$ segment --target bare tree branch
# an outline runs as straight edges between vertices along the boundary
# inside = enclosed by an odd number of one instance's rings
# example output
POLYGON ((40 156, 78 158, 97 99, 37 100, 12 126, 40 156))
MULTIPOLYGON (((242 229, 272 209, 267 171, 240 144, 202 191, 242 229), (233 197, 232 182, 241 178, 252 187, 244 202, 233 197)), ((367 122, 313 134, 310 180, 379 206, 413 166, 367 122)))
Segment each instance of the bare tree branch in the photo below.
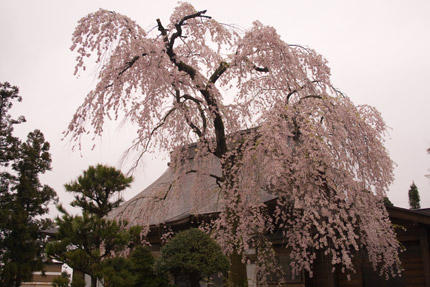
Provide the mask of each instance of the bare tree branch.
MULTIPOLYGON (((175 39, 182 36, 182 26, 188 19, 201 17, 210 18, 209 16, 202 15, 207 11, 201 11, 185 17, 175 25, 176 32, 172 34, 169 41, 167 31, 159 19, 157 19, 158 29, 163 37, 166 49, 166 53, 173 64, 177 67, 179 71, 183 71, 189 75, 192 80, 194 81, 197 74, 197 70, 182 61, 178 61, 175 53, 173 49, 175 39)), ((226 138, 225 133, 225 129, 219 106, 216 100, 210 92, 213 83, 204 87, 197 87, 203 96, 210 109, 213 114, 213 120, 217 145, 215 150, 214 155, 220 158, 224 155, 227 150, 226 138)), ((222 66, 213 76, 214 82, 224 72, 222 66)))
MULTIPOLYGON (((212 174, 208 174, 208 176, 213 177, 216 181, 217 185, 221 188, 221 183, 225 181, 224 177, 222 177, 212 174)), ((185 173, 185 174, 196 173, 199 171, 195 170, 190 170, 185 173)))
POLYGON ((322 96, 318 95, 310 95, 300 98, 300 99, 298 103, 299 104, 303 102, 303 100, 311 98, 320 99, 322 99, 322 96))
POLYGON ((206 134, 207 124, 206 116, 202 107, 202 101, 191 96, 187 94, 185 94, 180 97, 185 99, 184 103, 186 100, 190 100, 194 102, 197 106, 198 110, 199 110, 202 121, 203 134, 206 134))
MULTIPOLYGON (((136 61, 140 58, 140 56, 137 56, 133 57, 130 61, 126 63, 126 67, 121 71, 120 71, 118 75, 120 76, 121 75, 125 72, 130 68, 131 68, 136 61)), ((143 52, 142 57, 147 55, 148 54, 144 53, 143 52)))
MULTIPOLYGON (((129 170, 129 172, 130 172, 135 169, 136 169, 146 151, 147 151, 152 138, 152 137, 157 130, 163 126, 170 114, 176 110, 176 108, 174 107, 168 111, 163 118, 159 124, 155 127, 152 130, 149 137, 143 150, 139 155, 137 159, 129 170)), ((128 153, 138 145, 141 143, 136 143, 129 147, 124 154, 126 154, 122 157, 125 158, 128 153)))
POLYGON ((209 79, 209 82, 213 84, 217 81, 220 76, 226 71, 229 66, 229 64, 228 63, 223 61, 224 62, 221 62, 219 66, 211 76, 209 79))
POLYGON ((300 89, 294 90, 290 92, 287 96, 287 103, 288 103, 290 98, 293 94, 297 93, 302 90, 309 84, 313 84, 320 83, 320 81, 315 80, 313 81, 312 81, 301 86, 300 89))
POLYGON ((202 15, 206 13, 206 10, 203 10, 191 15, 186 16, 180 20, 176 25, 175 23, 176 32, 172 34, 169 41, 167 31, 164 27, 159 19, 155 20, 157 21, 158 29, 160 32, 162 34, 166 49, 166 53, 169 57, 172 63, 174 63, 180 71, 185 71, 193 80, 196 74, 196 70, 190 66, 181 61, 178 62, 176 55, 173 50, 174 45, 175 41, 178 37, 182 37, 182 27, 185 23, 185 21, 190 19, 197 18, 211 18, 210 16, 202 15))
POLYGON ((259 72, 269 72, 269 69, 266 67, 259 67, 255 65, 254 64, 253 69, 259 72))
MULTIPOLYGON (((200 138, 202 138, 203 135, 201 131, 191 120, 187 115, 186 111, 184 114, 185 119, 187 123, 194 132, 200 138)), ((175 89, 175 95, 176 101, 181 107, 185 109, 187 108, 185 102, 186 101, 182 102, 180 101, 181 97, 180 92, 178 89, 175 89)), ((187 98, 191 100, 194 99, 192 96, 187 95, 186 99, 187 98)), ((199 102, 197 102, 198 107, 199 106, 199 102)), ((196 99, 195 99, 196 101, 198 100, 196 99)))

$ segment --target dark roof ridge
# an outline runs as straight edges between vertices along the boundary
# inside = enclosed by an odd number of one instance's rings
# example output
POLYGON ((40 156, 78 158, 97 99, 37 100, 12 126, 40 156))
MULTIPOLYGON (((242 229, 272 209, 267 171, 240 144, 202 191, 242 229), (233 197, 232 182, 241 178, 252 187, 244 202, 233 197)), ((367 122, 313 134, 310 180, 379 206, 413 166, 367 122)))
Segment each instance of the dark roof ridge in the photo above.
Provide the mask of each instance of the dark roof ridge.
POLYGON ((390 217, 393 217, 401 219, 414 221, 420 223, 430 225, 430 208, 428 208, 417 210, 413 210, 399 207, 391 206, 386 206, 386 208, 388 212, 390 217), (420 210, 422 211, 424 212, 420 212, 420 210))

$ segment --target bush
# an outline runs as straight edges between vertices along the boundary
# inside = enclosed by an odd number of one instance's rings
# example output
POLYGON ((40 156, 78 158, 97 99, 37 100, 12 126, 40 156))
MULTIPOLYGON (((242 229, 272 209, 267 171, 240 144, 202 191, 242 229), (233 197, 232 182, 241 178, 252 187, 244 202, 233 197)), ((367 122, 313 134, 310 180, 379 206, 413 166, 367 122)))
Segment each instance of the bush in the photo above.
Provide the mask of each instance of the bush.
POLYGON ((229 263, 227 257, 223 254, 219 245, 208 235, 197 229, 191 229, 180 232, 170 240, 162 247, 161 252, 160 267, 169 272, 177 278, 179 276, 186 278, 191 286, 200 286, 198 282, 217 272, 226 272, 229 267, 229 263))

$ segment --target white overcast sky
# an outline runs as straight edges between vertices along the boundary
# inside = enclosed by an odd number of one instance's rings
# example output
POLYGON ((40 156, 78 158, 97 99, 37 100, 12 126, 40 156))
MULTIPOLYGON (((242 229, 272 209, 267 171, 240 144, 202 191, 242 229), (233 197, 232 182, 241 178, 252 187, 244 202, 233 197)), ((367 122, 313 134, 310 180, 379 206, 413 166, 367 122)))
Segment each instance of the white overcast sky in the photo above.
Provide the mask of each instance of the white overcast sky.
MULTIPOLYGON (((430 146, 430 0, 395 0, 327 1, 291 0, 275 1, 234 0, 202 1, 189 1, 199 10, 208 9, 207 14, 222 22, 248 28, 254 20, 274 26, 285 42, 310 46, 326 57, 332 70, 332 82, 352 99, 355 104, 369 104, 378 108, 391 130, 386 145, 392 158, 396 162, 395 179, 388 196, 395 205, 408 208, 408 188, 414 180, 420 192, 422 207, 430 207, 430 180, 424 176, 430 172, 430 156, 425 152, 430 146)), ((72 152, 67 141, 62 141, 62 133, 66 128, 75 110, 95 83, 95 71, 83 75, 78 79, 73 76, 75 54, 70 51, 72 33, 78 20, 84 16, 101 8, 112 10, 130 17, 147 30, 155 26, 158 17, 166 24, 177 1, 132 1, 128 0, 114 1, 77 0, 71 1, 49 0, 0 0, 0 82, 7 81, 19 87, 23 102, 15 104, 12 112, 16 115, 24 114, 28 121, 15 130, 22 137, 35 128, 41 129, 50 143, 53 160, 52 171, 42 177, 42 181, 55 189, 66 207, 73 197, 64 191, 63 184, 75 178, 90 165, 101 163, 113 165, 126 171, 120 164, 122 153, 129 145, 134 131, 117 123, 108 129, 105 137, 95 140, 96 147, 92 152, 90 138, 82 151, 72 152)), ((135 173, 136 180, 132 187, 124 193, 125 198, 130 198, 156 179, 165 169, 167 160, 165 155, 154 154, 147 158, 144 166, 135 173)), ((57 214, 53 208, 51 215, 57 214)))

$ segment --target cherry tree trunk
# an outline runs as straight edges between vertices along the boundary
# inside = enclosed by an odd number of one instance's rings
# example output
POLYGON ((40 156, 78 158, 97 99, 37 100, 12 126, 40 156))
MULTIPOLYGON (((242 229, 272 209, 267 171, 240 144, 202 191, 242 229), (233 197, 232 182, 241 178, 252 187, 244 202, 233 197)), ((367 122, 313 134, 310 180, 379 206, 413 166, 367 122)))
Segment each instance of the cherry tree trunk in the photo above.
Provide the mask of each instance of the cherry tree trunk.
POLYGON ((92 276, 91 277, 91 287, 97 287, 97 278, 92 276))
POLYGON ((247 286, 247 279, 246 266, 242 261, 242 256, 240 255, 236 252, 234 252, 230 257, 230 270, 228 276, 228 286, 231 287, 242 287, 247 286))
POLYGON ((190 281, 191 287, 200 287, 200 281, 198 277, 196 276, 194 276, 190 278, 190 281))

